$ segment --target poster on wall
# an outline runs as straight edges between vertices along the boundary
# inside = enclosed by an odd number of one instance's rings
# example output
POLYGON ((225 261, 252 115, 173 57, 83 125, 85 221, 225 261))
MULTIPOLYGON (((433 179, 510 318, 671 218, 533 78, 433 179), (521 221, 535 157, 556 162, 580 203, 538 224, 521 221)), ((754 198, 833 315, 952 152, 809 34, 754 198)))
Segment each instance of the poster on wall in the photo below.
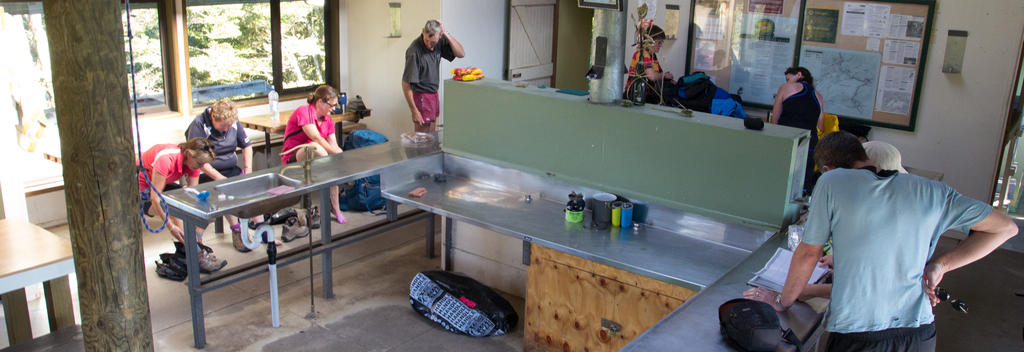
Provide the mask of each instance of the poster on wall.
POLYGON ((773 104, 776 88, 785 82, 784 71, 793 64, 798 19, 792 18, 759 14, 744 14, 736 17, 731 53, 733 58, 730 75, 729 93, 741 95, 745 103, 773 104))
POLYGON ((805 15, 804 36, 803 40, 808 41, 834 44, 836 42, 837 30, 839 19, 839 9, 808 8, 805 15))
POLYGON ((679 12, 680 8, 679 5, 670 4, 666 4, 665 19, 665 26, 664 30, 666 34, 666 39, 671 40, 677 39, 678 28, 679 20, 679 12))
POLYGON ((919 40, 922 38, 924 30, 924 16, 891 15, 890 17, 888 35, 889 38, 905 39, 914 39, 919 40))
POLYGON ((891 10, 891 6, 882 4, 874 4, 864 3, 848 2, 844 4, 842 27, 841 30, 842 35, 851 36, 882 37, 886 36, 890 32, 889 19, 891 10))
POLYGON ((757 13, 773 15, 782 15, 784 0, 749 0, 747 10, 752 13, 757 13))
POLYGON ((920 43, 912 41, 894 40, 886 40, 884 47, 884 51, 883 62, 889 64, 917 65, 919 59, 918 52, 919 54, 920 43))
POLYGON ((719 17, 710 15, 703 18, 701 22, 697 24, 696 33, 697 39, 716 40, 722 40, 724 31, 722 20, 719 17))
POLYGON ((696 42, 694 60, 694 69, 697 71, 710 71, 714 70, 714 62, 716 47, 716 42, 708 40, 697 40, 696 42))
POLYGON ((902 115, 909 115, 911 106, 913 89, 916 77, 916 69, 907 67, 889 66, 883 66, 879 86, 879 91, 875 109, 884 112, 902 115))
POLYGON ((802 46, 799 65, 808 69, 814 78, 816 88, 822 95, 826 109, 830 112, 838 115, 869 119, 873 118, 875 95, 882 55, 878 53, 811 46, 802 46))

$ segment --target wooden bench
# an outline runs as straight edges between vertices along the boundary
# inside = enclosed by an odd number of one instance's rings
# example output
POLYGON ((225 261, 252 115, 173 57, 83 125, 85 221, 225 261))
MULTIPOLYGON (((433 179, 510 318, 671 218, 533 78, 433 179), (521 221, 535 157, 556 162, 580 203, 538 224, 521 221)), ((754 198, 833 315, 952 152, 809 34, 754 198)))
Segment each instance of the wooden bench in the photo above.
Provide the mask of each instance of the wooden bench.
POLYGON ((32 339, 31 327, 26 296, 25 287, 39 282, 43 282, 50 331, 57 331, 75 325, 68 276, 75 271, 71 246, 70 242, 26 221, 11 219, 2 219, 0 223, 0 286, 9 341, 12 346, 32 339))

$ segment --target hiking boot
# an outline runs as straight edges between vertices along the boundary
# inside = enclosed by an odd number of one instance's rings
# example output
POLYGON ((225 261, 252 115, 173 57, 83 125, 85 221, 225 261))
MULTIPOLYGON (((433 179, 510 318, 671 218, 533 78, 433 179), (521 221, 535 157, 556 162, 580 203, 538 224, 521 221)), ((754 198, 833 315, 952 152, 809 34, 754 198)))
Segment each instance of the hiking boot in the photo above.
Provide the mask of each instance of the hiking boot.
POLYGON ((206 251, 200 251, 198 256, 198 260, 200 272, 208 274, 219 270, 226 266, 227 262, 224 260, 220 260, 211 253, 206 251))
POLYGON ((238 251, 244 253, 251 251, 243 242, 241 238, 242 234, 240 230, 232 229, 232 239, 233 247, 238 251))
POLYGON ((307 227, 300 224, 297 217, 290 217, 285 223, 282 227, 282 240, 285 242, 289 242, 295 239, 295 238, 304 237, 309 235, 309 231, 307 227))

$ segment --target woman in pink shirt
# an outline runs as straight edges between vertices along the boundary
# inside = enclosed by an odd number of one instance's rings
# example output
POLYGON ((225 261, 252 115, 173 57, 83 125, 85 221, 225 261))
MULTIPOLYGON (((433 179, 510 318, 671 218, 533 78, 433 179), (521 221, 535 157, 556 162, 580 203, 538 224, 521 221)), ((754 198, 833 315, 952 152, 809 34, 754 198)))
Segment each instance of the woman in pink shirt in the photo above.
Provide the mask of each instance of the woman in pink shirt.
MULTIPOLYGON (((213 147, 206 138, 193 138, 184 143, 176 145, 172 144, 158 144, 151 147, 142 154, 142 165, 147 171, 146 175, 139 171, 138 178, 140 190, 147 214, 168 220, 167 227, 176 241, 184 245, 183 226, 182 221, 175 217, 170 217, 162 211, 160 196, 150 194, 154 191, 160 193, 182 187, 176 182, 183 176, 188 176, 188 187, 197 186, 200 173, 200 169, 215 158, 213 147)), ((205 272, 212 272, 222 268, 228 263, 218 259, 211 253, 201 249, 198 256, 200 269, 205 272)), ((202 228, 197 227, 196 232, 197 242, 201 244, 202 228)))
MULTIPOLYGON (((311 143, 316 147, 316 158, 343 152, 337 142, 333 120, 329 116, 330 111, 334 108, 338 100, 338 94, 333 88, 327 85, 320 85, 307 99, 308 105, 298 107, 292 114, 287 123, 285 131, 286 135, 282 149, 281 160, 283 164, 305 160, 305 155, 298 146, 311 143)), ((347 222, 339 207, 339 191, 338 186, 330 187, 330 195, 333 219, 338 222, 343 224, 347 222)))

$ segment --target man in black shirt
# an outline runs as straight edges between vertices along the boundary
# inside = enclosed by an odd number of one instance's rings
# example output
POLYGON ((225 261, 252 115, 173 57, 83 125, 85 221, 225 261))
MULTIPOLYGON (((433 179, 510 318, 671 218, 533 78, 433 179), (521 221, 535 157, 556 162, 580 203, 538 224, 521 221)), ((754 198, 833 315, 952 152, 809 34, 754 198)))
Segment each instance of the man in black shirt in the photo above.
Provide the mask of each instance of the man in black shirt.
POLYGON ((406 59, 402 82, 402 87, 404 95, 411 111, 413 121, 417 132, 433 132, 440 107, 437 93, 439 86, 440 76, 439 67, 441 57, 451 62, 456 58, 465 58, 465 52, 461 44, 448 33, 441 22, 437 20, 429 20, 424 27, 421 36, 415 39, 406 51, 406 59))

